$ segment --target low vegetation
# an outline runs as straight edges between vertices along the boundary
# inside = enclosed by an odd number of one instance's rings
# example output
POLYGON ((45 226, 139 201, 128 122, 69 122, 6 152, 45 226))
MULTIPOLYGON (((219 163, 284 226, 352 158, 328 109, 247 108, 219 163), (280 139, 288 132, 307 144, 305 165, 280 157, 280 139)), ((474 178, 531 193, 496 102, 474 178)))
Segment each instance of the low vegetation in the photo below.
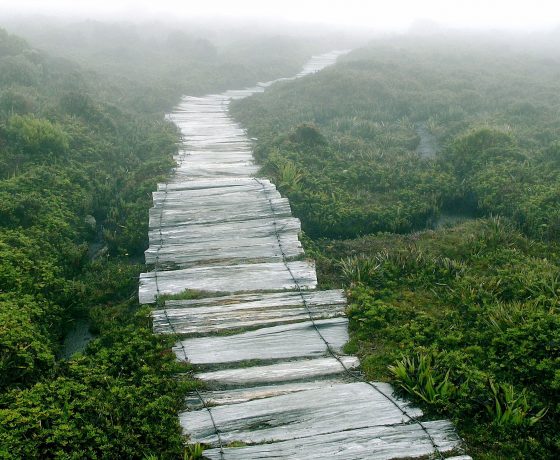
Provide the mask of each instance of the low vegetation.
POLYGON ((348 294, 351 338, 346 351, 359 354, 367 378, 392 381, 397 390, 416 400, 429 415, 448 417, 455 421, 474 459, 556 459, 560 453, 560 401, 558 397, 560 369, 560 239, 560 167, 557 141, 560 135, 558 54, 527 49, 516 51, 502 43, 467 44, 463 38, 428 38, 379 40, 342 58, 337 65, 311 77, 271 88, 268 92, 233 104, 232 111, 258 140, 256 148, 263 170, 290 199, 294 213, 302 220, 307 253, 318 261, 319 278, 323 287, 345 286, 348 294), (435 139, 436 150, 427 153, 418 149, 426 131, 435 139))
MULTIPOLYGON (((429 411, 452 417, 458 424, 476 458, 551 458, 558 447, 555 426, 559 412, 558 383, 560 324, 557 284, 560 269, 547 257, 558 257, 558 247, 529 240, 509 223, 496 218, 465 222, 452 228, 423 232, 416 235, 387 237, 381 250, 372 249, 345 261, 344 283, 349 293, 349 314, 352 336, 347 350, 361 355, 364 369, 369 377, 392 380, 404 391, 423 402, 429 411)), ((325 249, 327 256, 334 253, 325 249)))
MULTIPOLYGON (((229 52, 211 58, 213 64, 190 68, 208 43, 171 35, 166 46, 175 49, 160 57, 160 73, 147 60, 128 58, 124 44, 115 66, 105 65, 112 55, 100 52, 94 39, 87 48, 65 49, 67 56, 80 49, 86 62, 89 52, 100 57, 89 68, 33 48, 23 40, 0 29, 0 459, 82 458, 200 458, 202 447, 185 450, 177 412, 183 408, 185 392, 197 385, 188 366, 178 364, 169 349, 176 338, 153 336, 148 311, 137 304, 138 275, 144 268, 142 255, 147 246, 148 216, 152 192, 174 165, 172 158, 177 149, 178 132, 162 115, 186 88, 216 89, 226 84, 236 87, 268 76, 264 58, 252 66, 238 65, 229 74, 225 69, 234 56, 229 52), (84 351, 64 360, 59 357, 65 332, 80 318, 86 318, 96 336, 84 351), (183 72, 172 83, 170 69, 183 72), (212 78, 222 64, 221 81, 212 78), (183 45, 171 47, 178 39, 183 45), (185 40, 193 46, 183 48, 185 40)), ((304 55, 286 52, 293 44, 287 43, 282 55, 280 43, 270 68, 286 72, 300 65, 304 55)), ((248 63, 256 45, 248 43, 237 53, 248 63)), ((134 43, 134 57, 147 45, 134 43)))

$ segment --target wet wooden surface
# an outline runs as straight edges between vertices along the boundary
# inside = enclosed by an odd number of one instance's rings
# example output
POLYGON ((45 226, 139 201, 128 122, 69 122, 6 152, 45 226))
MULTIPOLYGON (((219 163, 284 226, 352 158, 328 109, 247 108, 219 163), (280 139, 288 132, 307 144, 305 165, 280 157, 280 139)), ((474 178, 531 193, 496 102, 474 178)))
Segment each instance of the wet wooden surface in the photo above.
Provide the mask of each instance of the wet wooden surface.
POLYGON ((338 316, 343 316, 346 302, 342 291, 287 292, 275 293, 238 295, 196 300, 187 300, 167 301, 165 310, 156 310, 152 312, 154 331, 161 333, 171 333, 175 332, 181 334, 217 332, 226 330, 253 327, 308 320, 310 314, 316 319, 323 319, 338 316))
MULTIPOLYGON (((379 460, 405 458, 425 457, 433 453, 434 449, 424 432, 417 424, 399 424, 392 426, 380 426, 368 427, 347 431, 339 431, 270 443, 262 443, 244 447, 224 448, 222 453, 219 449, 213 449, 203 452, 210 460, 253 460, 269 458, 291 460, 322 460, 334 458, 344 460, 379 460)), ((457 437, 454 431, 452 424, 446 421, 430 421, 425 423, 426 428, 437 445, 440 451, 444 454, 453 450, 457 444, 457 437)), ((461 456, 460 460, 471 459, 467 456, 461 456)))
MULTIPOLYGON (((172 176, 154 192, 149 227, 150 248, 145 253, 149 271, 140 275, 139 302, 148 304, 160 299, 152 314, 155 333, 174 334, 179 338, 173 350, 179 360, 197 365, 196 377, 206 383, 206 390, 189 395, 179 420, 190 442, 201 442, 210 446, 204 455, 211 459, 249 460, 254 459, 375 459, 408 458, 432 455, 451 456, 461 444, 451 424, 446 421, 422 421, 421 411, 395 396, 389 384, 364 381, 359 371, 359 360, 342 352, 348 338, 345 295, 341 290, 317 291, 314 261, 306 260, 299 238, 300 222, 292 217, 289 203, 267 179, 254 179, 257 172, 247 134, 228 114, 229 102, 261 92, 275 82, 264 82, 250 88, 201 97, 185 97, 169 118, 181 129, 183 141, 172 176), (162 295, 179 296, 162 301, 162 295), (199 298, 189 298, 195 290, 199 298)), ((307 76, 335 62, 340 52, 314 57, 297 76, 276 80, 287 81, 307 76)))

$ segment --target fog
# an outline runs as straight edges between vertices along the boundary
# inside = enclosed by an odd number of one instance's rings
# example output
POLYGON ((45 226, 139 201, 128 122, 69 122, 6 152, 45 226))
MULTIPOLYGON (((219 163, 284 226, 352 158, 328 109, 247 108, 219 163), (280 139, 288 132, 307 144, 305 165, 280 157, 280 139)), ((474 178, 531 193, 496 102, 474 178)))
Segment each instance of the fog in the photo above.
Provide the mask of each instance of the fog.
POLYGON ((144 21, 149 20, 178 20, 191 19, 204 20, 269 21, 319 24, 372 31, 406 31, 412 24, 435 25, 442 27, 477 29, 507 29, 524 30, 549 29, 560 25, 560 2, 553 0, 516 1, 512 0, 475 0, 465 1, 443 0, 397 0, 393 1, 349 0, 284 0, 280 1, 246 0, 206 0, 202 1, 186 0, 108 0, 0 0, 0 18, 11 19, 32 14, 59 18, 144 21))

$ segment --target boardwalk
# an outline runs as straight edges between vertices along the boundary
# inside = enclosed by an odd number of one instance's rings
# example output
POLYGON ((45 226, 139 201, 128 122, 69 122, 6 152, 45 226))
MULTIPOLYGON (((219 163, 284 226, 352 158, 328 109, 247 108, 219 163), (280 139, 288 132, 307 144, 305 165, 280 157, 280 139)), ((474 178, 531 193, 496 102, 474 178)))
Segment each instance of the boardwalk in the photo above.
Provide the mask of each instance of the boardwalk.
MULTIPOLYGON (((152 270, 140 276, 139 296, 141 303, 153 303, 158 296, 193 290, 207 291, 207 298, 192 300, 168 300, 153 315, 155 332, 182 337, 173 349, 177 357, 198 366, 197 377, 207 383, 207 390, 189 396, 186 411, 180 414, 181 425, 191 441, 210 445, 204 456, 215 460, 288 459, 380 459, 431 456, 438 458, 469 459, 458 453, 459 441, 451 424, 446 420, 425 421, 420 410, 395 397, 389 384, 363 381, 357 358, 343 354, 342 349, 348 338, 344 293, 339 290, 317 291, 314 262, 306 259, 298 237, 300 222, 291 216, 289 203, 268 180, 255 178, 258 168, 253 162, 251 144, 243 129, 228 116, 229 101, 264 91, 273 81, 248 89, 197 98, 187 96, 169 117, 180 127, 184 140, 173 176, 154 193, 154 206, 150 211, 150 244, 145 260, 152 270)), ((340 53, 335 52, 313 58, 295 78, 306 76, 334 63, 340 53)))

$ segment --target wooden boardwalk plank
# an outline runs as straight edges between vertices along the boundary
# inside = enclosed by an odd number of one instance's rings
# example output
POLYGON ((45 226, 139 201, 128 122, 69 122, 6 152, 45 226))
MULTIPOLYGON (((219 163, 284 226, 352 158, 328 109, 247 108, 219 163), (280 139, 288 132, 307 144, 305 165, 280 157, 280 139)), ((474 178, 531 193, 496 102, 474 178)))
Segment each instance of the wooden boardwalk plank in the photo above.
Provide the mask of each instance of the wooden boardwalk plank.
POLYGON ((225 205, 228 204, 240 206, 247 203, 262 202, 269 199, 276 200, 281 200, 280 194, 274 189, 263 190, 258 183, 255 183, 256 187, 249 189, 245 188, 240 190, 240 187, 233 187, 230 189, 222 189, 219 194, 215 193, 203 195, 192 191, 153 192, 153 197, 154 207, 172 207, 199 208, 207 206, 225 205))
MULTIPOLYGON (((241 368, 228 369, 206 372, 196 374, 196 378, 208 383, 226 386, 242 386, 260 384, 269 384, 300 380, 311 379, 339 374, 344 372, 344 368, 340 362, 334 358, 330 357, 325 358, 307 359, 277 363, 270 365, 241 368)), ((353 369, 359 366, 359 362, 358 358, 351 356, 343 356, 339 358, 347 369, 353 369)))
POLYGON ((228 222, 234 222, 264 218, 285 217, 291 217, 291 210, 288 200, 284 198, 272 199, 270 204, 267 199, 245 205, 234 204, 216 205, 203 207, 173 208, 151 208, 149 212, 149 229, 163 227, 194 224, 210 224, 228 222))
POLYGON ((332 289, 334 290, 314 291, 301 291, 303 292, 292 291, 273 293, 261 293, 257 292, 238 294, 230 296, 212 297, 182 300, 166 300, 165 305, 171 308, 195 308, 221 305, 225 308, 241 304, 257 302, 264 307, 268 308, 280 305, 300 305, 301 297, 305 298, 306 302, 310 307, 329 304, 332 305, 346 305, 346 298, 343 289, 332 289))
POLYGON ((252 156, 250 151, 238 152, 237 153, 229 151, 227 154, 210 154, 207 152, 193 152, 187 156, 178 155, 175 159, 179 163, 183 162, 186 164, 176 170, 180 173, 189 173, 191 169, 205 167, 217 170, 223 167, 231 168, 236 167, 255 166, 252 156))
POLYGON ((232 241, 273 236, 277 233, 280 235, 287 234, 299 234, 301 229, 299 219, 288 217, 275 219, 273 218, 263 218, 246 221, 236 222, 234 226, 230 223, 224 223, 192 225, 187 225, 172 227, 165 227, 152 229, 149 233, 150 244, 184 244, 188 243, 197 244, 212 243, 216 241, 228 240, 232 241))
MULTIPOLYGON (((280 196, 277 192, 265 193, 253 192, 249 194, 243 193, 235 193, 212 196, 208 198, 202 197, 199 199, 186 199, 182 198, 176 199, 173 193, 168 193, 168 197, 154 205, 152 209, 154 214, 158 214, 163 209, 164 213, 169 210, 175 213, 183 211, 191 213, 205 213, 214 212, 235 213, 237 208, 254 208, 258 211, 263 208, 268 209, 271 205, 275 208, 279 207, 279 212, 281 212, 281 206, 288 204, 288 200, 280 196)), ((252 216, 251 221, 260 216, 252 216)))
MULTIPOLYGON (((205 391, 200 393, 201 398, 211 406, 237 404, 255 400, 269 398, 292 393, 329 387, 346 382, 343 376, 341 377, 332 377, 328 379, 288 383, 281 383, 277 384, 238 388, 229 388, 225 390, 205 391)), ((187 399, 187 408, 192 411, 203 408, 199 396, 187 399)))
MULTIPOLYGON (((405 423, 409 421, 395 405, 387 403, 385 398, 365 383, 345 383, 235 404, 213 407, 212 412, 216 425, 220 427, 221 438, 223 443, 235 442, 256 443, 287 440, 362 428, 405 423)), ((180 414, 181 425, 190 435, 191 441, 207 443, 215 446, 217 442, 216 432, 205 408, 180 414)), ((421 416, 422 412, 403 401, 399 401, 399 405, 413 417, 421 416)))
POLYGON ((271 236, 251 239, 245 238, 216 240, 211 242, 205 242, 201 243, 191 242, 184 244, 154 245, 145 251, 145 259, 147 264, 159 263, 160 268, 172 267, 177 268, 185 268, 203 264, 207 265, 225 263, 270 262, 274 261, 281 262, 284 256, 289 259, 293 259, 303 256, 304 252, 297 234, 284 234, 279 237, 281 245, 279 245, 277 236, 271 236))
POLYGON ((141 304, 153 303, 157 295, 170 295, 179 294, 187 290, 194 290, 231 293, 249 291, 277 291, 293 289, 297 288, 294 278, 302 289, 314 289, 317 282, 314 264, 309 261, 295 261, 286 263, 269 263, 198 267, 169 271, 149 272, 140 274, 139 299, 141 304))
POLYGON ((268 325, 278 323, 309 320, 309 314, 315 319, 329 318, 343 315, 346 305, 346 301, 342 291, 335 291, 291 292, 256 294, 230 296, 199 300, 186 300, 166 301, 164 310, 156 310, 152 312, 153 324, 154 331, 160 333, 206 333, 239 328, 268 325))
POLYGON ((231 165, 224 165, 219 168, 214 167, 212 164, 201 166, 193 166, 187 171, 175 171, 175 177, 177 180, 181 180, 197 178, 209 178, 232 177, 244 177, 257 174, 259 169, 258 165, 249 164, 239 165, 235 164, 231 165))
MULTIPOLYGON (((328 350, 311 321, 268 327, 229 336, 216 336, 186 339, 179 342, 173 349, 179 359, 184 360, 185 351, 191 364, 215 364, 230 363, 248 360, 276 360, 303 357, 319 357, 325 355, 328 350)), ((318 329, 333 349, 339 351, 348 340, 347 323, 347 318, 333 318, 314 322, 318 329)))
MULTIPOLYGON (((300 460, 321 460, 330 459, 353 460, 382 460, 423 457, 433 454, 434 450, 431 441, 421 427, 416 424, 366 427, 347 431, 339 431, 278 442, 267 443, 243 447, 225 447, 223 458, 230 460, 260 460, 267 459, 300 460)), ((460 446, 460 440, 457 436, 451 423, 447 421, 428 421, 423 424, 442 453, 449 452, 460 446)), ((219 449, 209 449, 204 452, 205 456, 212 460, 220 460, 222 457, 219 449)), ((460 460, 472 460, 467 456, 461 456, 460 460)))
MULTIPOLYGON (((243 178, 229 178, 207 179, 199 179, 195 180, 170 182, 165 184, 158 184, 157 188, 158 191, 171 190, 201 190, 205 193, 211 189, 222 188, 252 186, 258 185, 257 181, 251 177, 245 177, 243 178)), ((259 179, 259 182, 271 186, 273 185, 267 179, 259 179)))

